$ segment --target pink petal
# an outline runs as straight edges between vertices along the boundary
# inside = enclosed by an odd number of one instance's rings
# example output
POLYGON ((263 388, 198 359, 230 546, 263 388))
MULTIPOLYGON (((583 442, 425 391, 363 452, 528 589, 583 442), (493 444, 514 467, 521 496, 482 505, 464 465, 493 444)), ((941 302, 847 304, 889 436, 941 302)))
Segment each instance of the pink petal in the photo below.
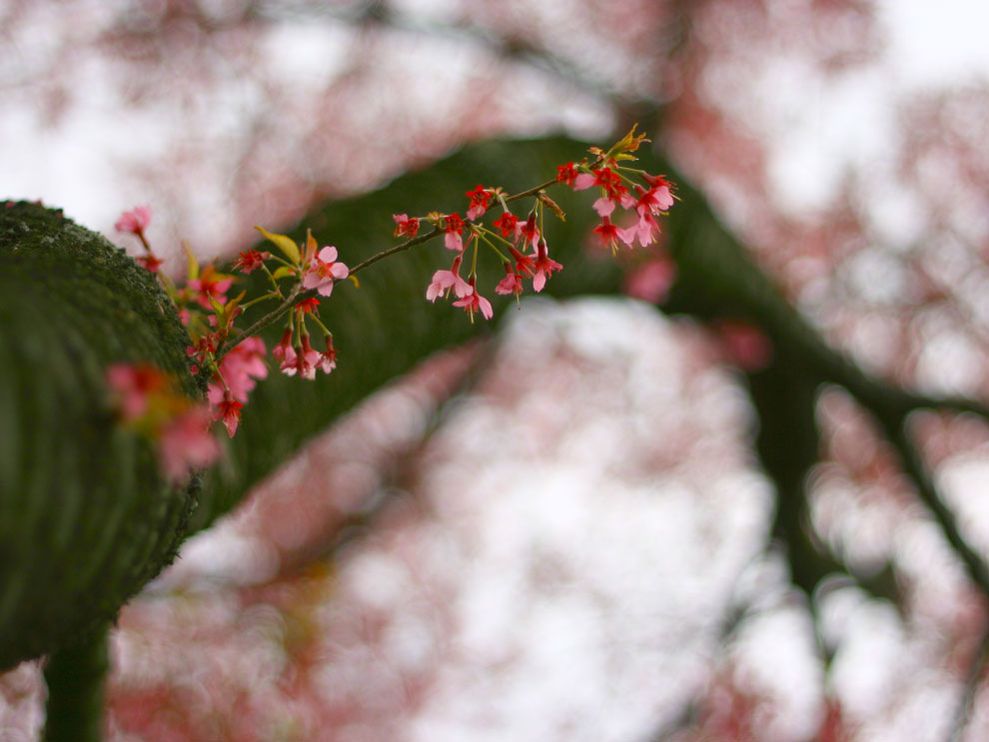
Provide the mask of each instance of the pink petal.
POLYGON ((149 225, 151 218, 151 211, 150 206, 145 205, 136 207, 133 209, 132 213, 138 224, 143 229, 149 225))
POLYGON ((169 423, 162 431, 158 444, 159 461, 166 478, 175 484, 184 481, 193 470, 211 465, 219 456, 220 451, 218 443, 209 432, 210 418, 208 410, 204 407, 195 407, 169 423))
POLYGON ((658 226, 653 221, 640 220, 637 226, 637 231, 640 245, 644 247, 653 243, 655 239, 654 230, 658 226))
POLYGON ((609 216, 612 214, 615 208, 615 203, 607 197, 601 197, 594 202, 593 207, 596 212, 602 217, 609 216))
POLYGON ((338 254, 337 249, 333 246, 325 246, 319 251, 318 256, 319 260, 325 263, 331 263, 336 261, 338 254))
POLYGON ((653 303, 657 303, 663 300, 667 295, 676 275, 675 264, 669 258, 662 258, 647 263, 627 275, 624 288, 627 295, 653 303))
POLYGON ((656 197, 658 204, 658 208, 663 211, 669 210, 674 205, 674 200, 672 195, 668 186, 663 186, 656 190, 656 197))
POLYGON ((462 252, 464 248, 461 235, 455 232, 446 232, 444 239, 444 244, 447 249, 462 252))
POLYGON ((581 173, 575 178, 573 188, 575 190, 584 190, 594 185, 595 178, 592 174, 586 173, 581 173))
POLYGON ((207 398, 211 405, 218 405, 223 399, 224 393, 222 388, 218 383, 210 382, 207 389, 207 398))
POLYGON ((349 274, 349 269, 344 263, 337 262, 332 265, 330 271, 331 275, 338 279, 346 279, 349 274))
POLYGON ((534 275, 533 280, 533 287, 536 292, 541 292, 544 287, 546 283, 547 278, 545 273, 541 270, 534 275))
POLYGON ((264 341, 259 337, 253 336, 242 341, 237 347, 241 349, 245 352, 263 355, 266 353, 266 347, 264 341))
POLYGON ((638 233, 638 225, 634 225, 627 228, 621 228, 617 229, 617 235, 620 240, 625 243, 628 247, 632 247, 638 233))
POLYGON ((478 295, 478 301, 480 310, 485 319, 491 319, 493 315, 493 311, 491 303, 487 299, 482 296, 478 295))

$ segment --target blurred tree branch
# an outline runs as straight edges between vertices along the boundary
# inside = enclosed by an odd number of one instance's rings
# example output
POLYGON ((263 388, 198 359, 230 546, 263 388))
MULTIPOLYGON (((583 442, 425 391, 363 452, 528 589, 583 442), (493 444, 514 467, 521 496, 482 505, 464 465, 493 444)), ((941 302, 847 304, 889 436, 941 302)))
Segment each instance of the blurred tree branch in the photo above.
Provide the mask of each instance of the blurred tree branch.
POLYGON ((45 742, 98 742, 103 739, 104 686, 109 664, 107 642, 108 626, 103 626, 74 644, 64 647, 48 658, 44 671, 44 676, 48 689, 44 733, 45 742))
MULTIPOLYGON (((845 389, 874 416, 901 457, 904 469, 947 540, 981 591, 989 596, 989 573, 981 556, 964 539, 903 428, 911 412, 932 408, 989 417, 980 401, 963 398, 941 398, 904 389, 870 375, 827 342, 788 301, 772 279, 749 256, 747 250, 720 221, 704 196, 666 161, 648 159, 642 164, 650 170, 670 173, 679 185, 682 200, 667 220, 670 250, 678 268, 678 278, 663 312, 692 315, 704 322, 726 317, 746 320, 760 327, 774 343, 775 360, 765 371, 750 375, 750 390, 762 423, 756 449, 779 494, 774 533, 786 547, 795 584, 809 596, 827 574, 844 573, 873 595, 896 600, 896 586, 889 569, 872 576, 858 575, 823 547, 813 535, 807 514, 806 473, 820 458, 818 433, 814 416, 818 389, 828 383, 845 389)), ((466 182, 517 182, 552 163, 569 160, 586 145, 569 139, 527 143, 487 143, 470 148, 422 172, 405 176, 383 190, 317 210, 295 230, 300 236, 306 227, 350 235, 354 256, 372 255, 377 251, 374 225, 386 224, 390 213, 426 211, 466 182), (525 170, 502 171, 512 161, 526 163, 525 170)), ((459 317, 388 299, 400 284, 402 296, 414 296, 427 281, 433 267, 426 253, 410 252, 400 261, 389 261, 369 272, 346 317, 330 318, 330 325, 350 338, 344 346, 361 347, 366 360, 351 360, 359 366, 399 372, 428 352, 461 342, 472 334, 459 317), (397 322, 417 330, 403 334, 403 346, 396 345, 393 329, 397 322), (402 320, 385 318, 386 308, 401 303, 402 320), (387 358, 406 358, 395 368, 387 358), (365 317, 364 307, 378 318, 365 317)), ((233 440, 236 477, 223 476, 218 510, 204 510, 214 516, 236 503, 250 484, 280 461, 303 437, 323 428, 332 417, 379 382, 364 372, 353 391, 327 398, 315 388, 284 387, 293 400, 264 401, 268 387, 283 386, 277 378, 263 384, 254 422, 244 421, 245 437, 233 440), (270 431, 295 410, 305 408, 313 427, 293 430, 291 443, 283 429, 275 436, 286 440, 273 447, 270 431), (255 455, 260 442, 267 455, 255 455)), ((621 283, 613 269, 586 261, 580 248, 594 221, 581 208, 565 204, 571 218, 550 239, 567 268, 548 288, 558 296, 595 292, 617 294, 621 283)), ((333 380, 350 386, 343 366, 333 380)))

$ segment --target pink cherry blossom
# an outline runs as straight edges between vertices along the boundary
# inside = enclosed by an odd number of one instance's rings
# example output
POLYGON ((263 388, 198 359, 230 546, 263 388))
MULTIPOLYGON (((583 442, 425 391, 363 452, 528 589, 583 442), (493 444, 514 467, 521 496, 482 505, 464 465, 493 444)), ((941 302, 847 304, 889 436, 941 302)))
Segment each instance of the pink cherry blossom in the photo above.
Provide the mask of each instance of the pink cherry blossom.
POLYGON ((213 385, 211 383, 208 395, 211 403, 211 416, 214 421, 222 421, 230 438, 233 438, 237 430, 243 405, 240 401, 234 399, 231 393, 220 391, 220 398, 214 401, 213 385))
POLYGON ((530 276, 534 275, 535 269, 534 256, 524 255, 514 247, 510 247, 509 250, 512 256, 515 260, 515 272, 525 275, 530 276))
POLYGON ((591 187, 595 184, 595 176, 588 173, 579 173, 573 180, 572 188, 577 191, 585 190, 591 187))
POLYGON ((506 274, 504 278, 499 282, 495 288, 495 293, 501 295, 506 295, 513 294, 517 297, 522 293, 523 289, 522 276, 514 270, 511 262, 506 261, 504 265, 506 274))
POLYGON ((516 227, 519 221, 515 215, 509 211, 506 211, 491 224, 498 229, 503 237, 507 237, 516 233, 516 227))
POLYGON ((647 191, 643 191, 639 196, 637 200, 636 207, 640 214, 643 210, 647 210, 654 215, 667 211, 674 205, 674 198, 668 184, 654 186, 647 191))
POLYGON ((637 222, 630 227, 618 230, 618 236, 627 246, 632 247, 635 240, 637 239, 642 247, 646 247, 654 242, 659 233, 659 225, 649 211, 645 210, 639 212, 639 218, 637 222))
POLYGON ((575 181, 579 174, 573 161, 557 167, 557 174, 556 181, 573 187, 575 185, 575 181))
POLYGON ((234 264, 233 268, 245 274, 249 274, 262 267, 264 261, 271 257, 271 253, 267 251, 252 250, 240 252, 237 260, 234 264))
POLYGON ((319 370, 327 374, 331 373, 336 367, 336 360, 337 354, 333 344, 332 336, 326 336, 326 350, 321 354, 317 365, 319 370))
POLYGON ((456 213, 445 216, 445 228, 444 244, 447 249, 459 252, 462 252, 464 248, 462 234, 464 223, 461 217, 456 213))
POLYGON ((161 370, 149 364, 140 364, 118 363, 107 368, 105 377, 108 385, 117 398, 122 419, 127 422, 132 421, 142 416, 147 409, 150 396, 167 388, 167 378, 161 370))
POLYGON ((396 225, 394 236, 407 236, 411 238, 415 237, 418 233, 420 225, 420 219, 413 217, 409 217, 404 213, 399 214, 394 214, 392 217, 396 225))
POLYGON ((445 296, 452 289, 457 298, 462 298, 469 295, 472 290, 470 285, 460 277, 459 270, 462 260, 462 256, 457 256, 454 260, 450 270, 439 270, 435 272, 427 289, 426 298, 432 303, 441 295, 445 296))
POLYGON ((147 437, 155 444, 161 471, 170 483, 179 484, 185 481, 193 469, 203 468, 213 463, 219 455, 218 443, 210 434, 210 411, 205 404, 194 404, 172 385, 171 379, 165 372, 149 364, 132 364, 122 363, 110 366, 106 372, 107 384, 115 394, 122 421, 131 424, 132 429, 147 437))
POLYGON ((162 428, 157 444, 157 452, 161 471, 169 482, 176 485, 184 483, 194 470, 206 468, 218 459, 220 452, 219 444, 210 432, 211 418, 209 411, 205 405, 196 405, 188 409, 165 424, 162 428))
POLYGON ((302 283, 303 287, 307 289, 316 289, 318 294, 325 296, 331 296, 334 281, 348 278, 349 270, 347 266, 341 262, 337 262, 338 253, 335 246, 324 246, 312 260, 305 272, 302 283))
POLYGON ((290 345, 283 349, 279 356, 280 363, 279 370, 284 374, 288 376, 294 376, 297 372, 296 364, 297 354, 295 348, 290 345))
POLYGON ((136 262, 147 270, 152 273, 158 273, 160 268, 164 261, 156 256, 154 253, 149 252, 147 254, 138 256, 134 258, 136 262))
POLYGON ((478 185, 472 190, 465 193, 470 199, 470 204, 466 214, 468 220, 476 220, 485 213, 492 198, 491 193, 486 190, 482 185, 478 185))
POLYGON ((227 300, 225 294, 233 284, 233 277, 216 272, 214 265, 207 265, 196 279, 188 281, 187 287, 195 292, 197 302, 204 308, 208 310, 212 309, 212 300, 220 304, 225 304, 227 300))
POLYGON ((627 274, 624 285, 624 292, 628 295, 652 303, 658 303, 664 300, 667 295, 676 275, 676 267, 672 260, 662 255, 639 266, 627 274))
POLYGON ((655 199, 657 209, 661 211, 666 211, 672 207, 675 201, 675 198, 672 192, 672 183, 665 177, 661 175, 656 176, 645 174, 645 178, 651 187, 650 190, 653 194, 652 198, 655 199))
POLYGON ((541 292, 545 285, 548 278, 556 271, 562 270, 563 265, 555 261, 548 257, 548 249, 545 240, 540 240, 537 250, 536 258, 534 262, 535 274, 533 278, 533 289, 537 292, 541 292))
POLYGON ((314 297, 310 297, 296 303, 295 308, 296 313, 300 316, 308 314, 318 313, 318 309, 320 305, 320 300, 314 297))
POLYGON ((141 235, 148 226, 151 218, 151 210, 149 206, 148 205, 138 206, 129 211, 123 212, 115 224, 115 229, 120 232, 130 233, 137 235, 141 235))
MULTIPOLYGON (((243 404, 247 402, 250 393, 256 385, 256 379, 267 378, 268 370, 264 362, 266 350, 263 340, 257 337, 250 337, 241 342, 225 355, 219 365, 219 372, 234 400, 243 404)), ((215 381, 210 381, 208 392, 211 404, 218 405, 216 390, 219 390, 219 398, 222 398, 224 391, 222 385, 215 381)))
POLYGON ((530 244, 534 249, 540 237, 540 231, 536 221, 536 217, 535 213, 530 213, 526 220, 517 224, 517 237, 521 236, 524 244, 530 244))
POLYGON ((279 342, 272 350, 272 355, 278 360, 283 362, 288 352, 294 352, 291 347, 292 333, 292 329, 286 329, 283 334, 279 342))
POLYGON ((493 308, 489 301, 478 293, 476 287, 476 278, 471 276, 470 283, 471 293, 457 301, 453 302, 453 306, 462 308, 469 313, 471 321, 473 322, 475 312, 480 312, 485 319, 490 319, 493 315, 493 308))
POLYGON ((615 208, 615 202, 606 196, 603 196, 595 201, 593 205, 594 210, 597 212, 599 216, 604 217, 610 216, 613 212, 615 208))
POLYGON ((444 246, 451 251, 455 251, 462 252, 464 248, 461 233, 447 231, 444 237, 444 246))
POLYGON ((603 216, 600 224, 594 227, 593 232, 597 234, 602 243, 610 247, 613 253, 617 251, 617 246, 616 241, 620 236, 618 227, 613 224, 608 216, 603 216))
POLYGON ((321 358, 321 354, 312 348, 308 336, 303 335, 300 348, 289 348, 286 352, 280 367, 281 372, 290 377, 297 375, 301 378, 309 380, 315 379, 316 370, 321 358))

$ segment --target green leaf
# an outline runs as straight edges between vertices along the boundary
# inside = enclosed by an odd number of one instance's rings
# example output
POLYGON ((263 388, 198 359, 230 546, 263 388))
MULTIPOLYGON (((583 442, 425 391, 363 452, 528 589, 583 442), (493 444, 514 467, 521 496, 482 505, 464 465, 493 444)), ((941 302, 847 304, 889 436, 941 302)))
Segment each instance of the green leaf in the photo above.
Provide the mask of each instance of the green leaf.
POLYGON ((287 266, 280 266, 272 274, 275 280, 277 280, 291 276, 296 275, 296 271, 291 268, 287 266))
POLYGON ((186 257, 187 265, 187 281, 198 279, 200 271, 200 268, 198 260, 188 244, 184 241, 182 241, 181 245, 186 257))
POLYGON ((301 265, 301 255, 298 246, 294 240, 287 236, 282 234, 272 233, 260 226, 255 226, 255 229, 261 233, 264 237, 280 249, 283 253, 294 265, 301 265))

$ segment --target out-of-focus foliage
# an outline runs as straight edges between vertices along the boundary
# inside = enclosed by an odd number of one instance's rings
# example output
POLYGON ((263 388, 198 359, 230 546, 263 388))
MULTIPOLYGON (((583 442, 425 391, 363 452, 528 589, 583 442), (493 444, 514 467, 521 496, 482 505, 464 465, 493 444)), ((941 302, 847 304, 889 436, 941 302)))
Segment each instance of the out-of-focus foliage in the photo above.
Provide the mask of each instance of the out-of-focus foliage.
MULTIPOLYGON (((529 135, 559 126, 597 138, 614 122, 640 119, 693 184, 669 233, 682 269, 674 307, 705 317, 726 348, 736 311, 773 334, 775 366, 748 379, 762 426, 753 446, 783 496, 774 529, 763 511, 747 510, 767 554, 743 575, 701 587, 697 562, 683 567, 682 578, 595 597, 635 615, 652 588, 728 622, 723 645, 707 643, 708 660, 691 669, 645 653, 669 678, 654 686, 656 737, 705 738, 943 738, 986 620, 985 605, 903 472, 901 458, 857 397, 820 380, 876 391, 852 366, 834 360, 810 326, 870 371, 908 388, 980 395, 989 387, 984 142, 985 74, 951 78, 939 71, 981 23, 949 15, 965 5, 849 0, 581 0, 278 2, 84 2, 52 4, 7 0, 0 18, 2 82, 9 115, 5 138, 26 153, 64 126, 76 139, 29 162, 10 148, 6 161, 44 183, 70 184, 69 161, 78 149, 100 153, 84 163, 87 190, 95 183, 91 223, 106 223, 133 199, 150 200, 174 222, 155 228, 156 246, 189 236, 208 255, 244 248, 254 222, 274 226, 296 221, 323 198, 366 189, 407 168, 418 169, 465 140, 506 133, 529 135), (773 279, 740 262, 716 263, 743 243, 773 279), (925 18, 907 55, 899 22, 912 15, 925 18), (157 145, 144 150, 105 122, 111 119, 157 145), (708 224, 707 199, 731 231, 708 224), (801 313, 782 311, 775 284, 801 313), (21 42, 42 28, 45 43, 21 42), (898 596, 896 608, 874 595, 898 596)), ((352 541, 367 542, 292 581, 204 599, 209 619, 189 608, 180 589, 161 588, 131 613, 142 617, 120 643, 125 682, 114 687, 116 731, 175 728, 244 731, 268 687, 283 706, 272 717, 355 724, 347 732, 371 734, 360 720, 406 708, 387 731, 389 736, 494 726, 568 740, 591 728, 603 739, 610 710, 588 711, 603 726, 567 721, 566 700, 580 699, 584 710, 648 664, 636 664, 647 629, 595 621, 598 602, 573 599, 568 616, 616 654, 583 676, 575 659, 597 656, 589 642, 563 652, 574 680, 564 699, 553 695, 554 666, 544 641, 498 655, 465 651, 479 634, 518 648, 489 627, 511 600, 542 606, 567 579, 619 583, 647 542, 640 511, 628 505, 628 542, 553 551, 554 538, 588 542, 611 522, 579 497, 554 499, 558 512, 543 520, 508 495, 539 466, 539 451, 506 447, 522 463, 487 494, 518 507, 541 527, 526 543, 524 523, 502 529, 505 562, 494 568, 465 546, 484 596, 471 604, 471 581, 439 576, 425 566, 452 539, 469 543, 514 515, 477 507, 465 521, 429 520, 469 500, 484 460, 454 470, 442 493, 379 519, 378 505, 395 486, 346 458, 361 443, 339 443, 332 470, 287 468, 280 473, 299 503, 308 487, 332 501, 338 480, 364 482, 365 506, 353 505, 342 530, 291 555, 297 565, 352 541), (169 646, 147 649, 157 631, 201 639, 204 679, 148 670, 169 646), (407 617, 409 600, 435 604, 439 628, 426 642, 407 617), (598 513, 589 534, 561 527, 588 512, 598 513), (238 684, 255 667, 266 668, 265 685, 238 684), (461 701, 477 715, 428 712, 461 701), (407 566, 401 578, 382 566, 383 553, 407 566), (426 675, 391 670, 422 660, 426 675), (512 676, 516 682, 488 686, 475 679, 512 676), (346 589, 331 593, 337 568, 346 589), (540 704, 558 712, 525 715, 540 704), (245 632, 227 644, 231 624, 245 632)), ((276 431, 248 444, 236 440, 211 513, 224 511, 291 449, 433 348, 486 332, 447 307, 428 307, 421 296, 438 248, 409 256, 408 277, 379 265, 359 291, 344 284, 326 306, 334 331, 341 332, 340 398, 327 398, 333 379, 301 392, 275 379, 242 429, 276 431), (390 359, 363 379, 346 376, 348 357, 366 371, 365 355, 390 359), (409 333, 408 344, 388 348, 387 322, 409 333), (391 287, 418 302, 402 313, 391 287), (352 299, 362 320, 349 327, 346 306, 352 299), (445 336, 428 337, 434 320, 445 336)), ((741 395, 670 398, 652 428, 603 404, 598 416, 638 422, 609 432, 635 453, 635 470, 673 519, 687 507, 643 461, 650 449, 658 466, 708 456, 706 468, 674 477, 701 501, 725 463, 700 436, 666 434, 670 418, 682 429, 741 395)), ((965 536, 985 553, 986 428, 971 416, 913 415, 912 430, 965 536)), ((553 375, 527 366, 528 383, 507 389, 494 430, 517 424, 563 436, 570 428, 531 389, 540 382, 579 389, 573 369, 596 373, 565 343, 553 375)), ((278 499, 259 507, 263 536, 199 563, 261 563, 293 541, 293 522, 331 506, 277 508, 278 499)), ((379 218, 344 227, 329 208, 316 233, 348 255, 382 246, 391 227, 386 211, 415 211, 420 193, 395 193, 379 218)), ((422 197, 423 208, 449 208, 482 177, 453 172, 441 199, 422 197)), ((551 246, 561 251, 582 249, 584 224, 551 246)), ((609 448, 589 432, 583 464, 609 448)), ((985 729, 987 705, 979 697, 971 734, 985 729)), ((10 699, 24 687, 22 671, 0 689, 10 699)), ((741 526, 716 532, 729 545, 743 542, 741 526)), ((466 448, 441 436, 448 461, 466 448)), ((556 286, 565 287, 577 261, 568 259, 556 286)), ((733 357, 709 351, 702 370, 733 357)), ((522 611, 518 631, 544 625, 522 611)), ((740 414, 722 424, 747 435, 740 414)), ((659 576, 670 561, 657 556, 649 565, 659 576)), ((574 330, 578 349, 598 343, 574 330)), ((687 321, 684 333, 698 341, 700 326, 687 321)), ((415 491, 441 486, 427 476, 415 491)), ((580 633, 547 632, 561 641, 580 633)), ((653 630, 675 633, 656 618, 653 630)))

